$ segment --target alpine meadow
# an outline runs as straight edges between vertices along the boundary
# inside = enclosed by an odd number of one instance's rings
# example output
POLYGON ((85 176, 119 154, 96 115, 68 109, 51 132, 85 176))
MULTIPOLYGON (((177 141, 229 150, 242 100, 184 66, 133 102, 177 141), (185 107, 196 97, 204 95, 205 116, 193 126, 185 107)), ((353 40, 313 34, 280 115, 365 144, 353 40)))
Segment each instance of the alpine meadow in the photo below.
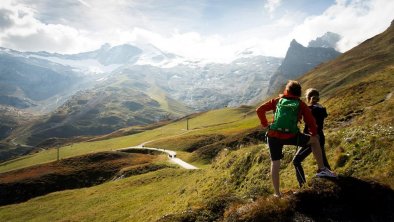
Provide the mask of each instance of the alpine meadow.
MULTIPOLYGON (((290 221, 394 221, 394 20, 387 18, 394 9, 394 4, 378 0, 317 2, 313 1, 210 1, 188 2, 172 0, 165 3, 160 1, 126 1, 114 2, 82 0, 58 3, 47 1, 8 0, 0 4, 0 152, 0 221, 121 221, 150 222, 221 221, 225 222, 290 221), (307 182, 300 188, 296 175, 293 159, 298 146, 284 145, 280 166, 280 195, 274 195, 272 168, 273 161, 267 141, 270 137, 256 113, 257 108, 284 93, 287 80, 296 80, 302 87, 302 101, 307 88, 315 88, 320 92, 319 103, 326 108, 328 115, 324 122, 325 153, 335 177, 321 177, 317 175, 317 162, 312 154, 302 162, 307 182)), ((276 112, 268 112, 267 121, 271 124, 276 112)), ((298 121, 298 128, 303 131, 305 121, 298 121)))

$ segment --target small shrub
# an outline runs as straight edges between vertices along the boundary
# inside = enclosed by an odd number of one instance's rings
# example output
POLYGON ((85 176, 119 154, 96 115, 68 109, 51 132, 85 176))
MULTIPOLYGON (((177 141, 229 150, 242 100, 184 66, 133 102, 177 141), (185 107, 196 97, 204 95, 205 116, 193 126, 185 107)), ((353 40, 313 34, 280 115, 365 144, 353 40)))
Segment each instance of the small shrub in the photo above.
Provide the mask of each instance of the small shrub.
POLYGON ((345 166, 346 162, 349 160, 349 156, 346 154, 342 153, 342 154, 338 156, 336 161, 335 162, 335 168, 337 168, 345 166))

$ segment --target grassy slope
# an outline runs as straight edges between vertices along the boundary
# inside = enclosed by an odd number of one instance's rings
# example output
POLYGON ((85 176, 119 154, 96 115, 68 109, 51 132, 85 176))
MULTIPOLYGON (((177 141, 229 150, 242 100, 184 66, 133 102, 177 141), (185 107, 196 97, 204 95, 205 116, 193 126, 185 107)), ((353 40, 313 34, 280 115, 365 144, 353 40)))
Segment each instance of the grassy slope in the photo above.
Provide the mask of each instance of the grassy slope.
POLYGON ((181 116, 188 113, 193 113, 192 109, 191 109, 187 107, 183 104, 177 101, 166 96, 167 95, 163 92, 157 87, 151 87, 147 92, 147 93, 150 97, 158 102, 159 102, 161 108, 164 110, 177 116, 181 116))
POLYGON ((173 212, 173 209, 185 208, 187 205, 187 199, 181 198, 177 201, 175 198, 181 196, 182 190, 189 185, 191 181, 184 178, 190 178, 190 173, 180 170, 161 170, 160 172, 152 173, 131 177, 126 179, 108 183, 89 188, 54 193, 28 201, 28 202, 16 205, 12 205, 0 208, 0 214, 5 221, 27 221, 31 220, 36 221, 152 221, 167 213, 173 212), (178 183, 181 179, 182 183, 178 183))
MULTIPOLYGON (((48 195, 32 199, 24 203, 0 207, 0 215, 7 221, 155 221, 167 214, 181 213, 188 209, 194 209, 205 206, 206 201, 218 196, 225 196, 229 195, 241 199, 246 200, 270 196, 272 192, 269 173, 270 163, 268 150, 262 144, 233 151, 225 150, 220 153, 211 166, 201 170, 189 171, 181 169, 165 169, 116 181, 109 182, 95 187, 53 193, 48 195)), ((293 169, 285 166, 290 165, 292 153, 287 150, 284 157, 282 178, 286 178, 282 185, 285 192, 291 189, 295 189, 296 183, 293 169)), ((314 173, 306 170, 307 175, 314 173)))
POLYGON ((132 154, 119 152, 101 152, 90 154, 62 160, 45 164, 36 165, 32 167, 25 168, 0 174, 0 206, 23 202, 34 197, 42 196, 57 191, 94 186, 120 177, 125 177, 128 175, 137 175, 164 168, 174 166, 167 163, 166 155, 149 155, 137 153, 132 154))
POLYGON ((394 145, 394 97, 390 96, 394 93, 394 23, 386 31, 366 41, 334 60, 322 65, 303 76, 300 80, 304 88, 315 87, 321 91, 322 103, 327 107, 329 115, 326 124, 326 135, 329 155, 338 171, 343 174, 366 178, 375 178, 394 187, 394 145))
MULTIPOLYGON (((159 128, 141 133, 128 136, 99 141, 78 143, 63 147, 60 148, 60 154, 61 158, 65 158, 73 156, 82 155, 87 153, 105 151, 137 145, 147 141, 154 140, 161 138, 173 138, 180 134, 197 134, 202 133, 209 134, 213 132, 220 133, 235 133, 245 128, 249 127, 251 128, 257 126, 257 120, 254 115, 244 118, 245 114, 250 109, 241 108, 237 108, 229 109, 215 110, 192 117, 189 121, 190 132, 186 132, 186 120, 183 119, 159 128), (236 121, 241 121, 241 124, 240 124, 236 121)), ((50 149, 31 155, 25 156, 21 158, 3 163, 0 166, 0 172, 2 172, 48 162, 53 161, 57 158, 57 149, 50 149)))
POLYGON ((53 193, 42 197, 35 198, 24 203, 0 207, 0 214, 4 220, 9 221, 91 221, 95 220, 102 221, 155 221, 165 214, 178 213, 185 210, 189 207, 197 206, 213 196, 234 192, 241 196, 250 196, 255 195, 254 190, 260 194, 268 194, 269 187, 261 181, 261 173, 264 172, 263 179, 268 180, 268 155, 267 151, 260 153, 261 147, 252 147, 232 152, 223 152, 212 167, 203 170, 189 171, 181 169, 165 169, 116 181, 109 182, 95 187, 53 193), (246 176, 240 172, 241 167, 246 172, 246 176))

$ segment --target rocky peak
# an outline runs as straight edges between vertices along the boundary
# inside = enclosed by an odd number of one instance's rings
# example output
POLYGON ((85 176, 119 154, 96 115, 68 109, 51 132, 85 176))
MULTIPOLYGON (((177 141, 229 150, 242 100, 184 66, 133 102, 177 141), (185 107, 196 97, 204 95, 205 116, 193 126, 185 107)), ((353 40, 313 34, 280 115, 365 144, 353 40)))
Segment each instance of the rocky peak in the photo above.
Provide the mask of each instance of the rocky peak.
POLYGON ((314 40, 311 40, 308 45, 308 47, 315 47, 332 48, 336 48, 337 41, 338 42, 341 38, 342 37, 338 34, 331 32, 326 32, 323 36, 319 37, 314 40))
POLYGON ((323 62, 336 58, 336 57, 341 54, 334 49, 330 47, 305 47, 293 39, 290 44, 290 46, 282 63, 270 80, 269 87, 267 95, 275 94, 282 86, 289 79, 296 79, 305 73, 318 65, 323 62))
POLYGON ((102 45, 99 50, 105 51, 111 48, 111 45, 108 43, 106 43, 102 45))
POLYGON ((294 39, 293 39, 290 44, 290 48, 291 48, 294 47, 292 48, 297 47, 305 47, 303 46, 294 39))

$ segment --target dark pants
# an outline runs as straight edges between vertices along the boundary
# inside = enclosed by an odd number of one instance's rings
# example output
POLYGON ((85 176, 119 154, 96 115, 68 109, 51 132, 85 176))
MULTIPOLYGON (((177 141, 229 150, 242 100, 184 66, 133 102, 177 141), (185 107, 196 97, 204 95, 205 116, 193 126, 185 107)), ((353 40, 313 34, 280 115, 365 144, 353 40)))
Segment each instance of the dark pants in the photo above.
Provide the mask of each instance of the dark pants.
MULTIPOLYGON (((295 168, 297 180, 299 180, 298 181, 301 188, 306 181, 304 171, 302 166, 302 162, 312 151, 311 146, 306 146, 308 147, 300 147, 297 151, 293 159, 293 163, 295 168)), ((319 140, 322 151, 322 155, 323 161, 324 166, 331 170, 326 155, 324 147, 325 142, 325 138, 324 134, 319 134, 319 140)))
POLYGON ((270 152, 270 156, 272 161, 274 161, 279 160, 283 158, 283 146, 286 145, 291 145, 303 147, 309 147, 308 143, 310 139, 310 136, 306 134, 300 133, 298 133, 292 137, 288 139, 282 139, 274 137, 267 137, 267 141, 270 152))

